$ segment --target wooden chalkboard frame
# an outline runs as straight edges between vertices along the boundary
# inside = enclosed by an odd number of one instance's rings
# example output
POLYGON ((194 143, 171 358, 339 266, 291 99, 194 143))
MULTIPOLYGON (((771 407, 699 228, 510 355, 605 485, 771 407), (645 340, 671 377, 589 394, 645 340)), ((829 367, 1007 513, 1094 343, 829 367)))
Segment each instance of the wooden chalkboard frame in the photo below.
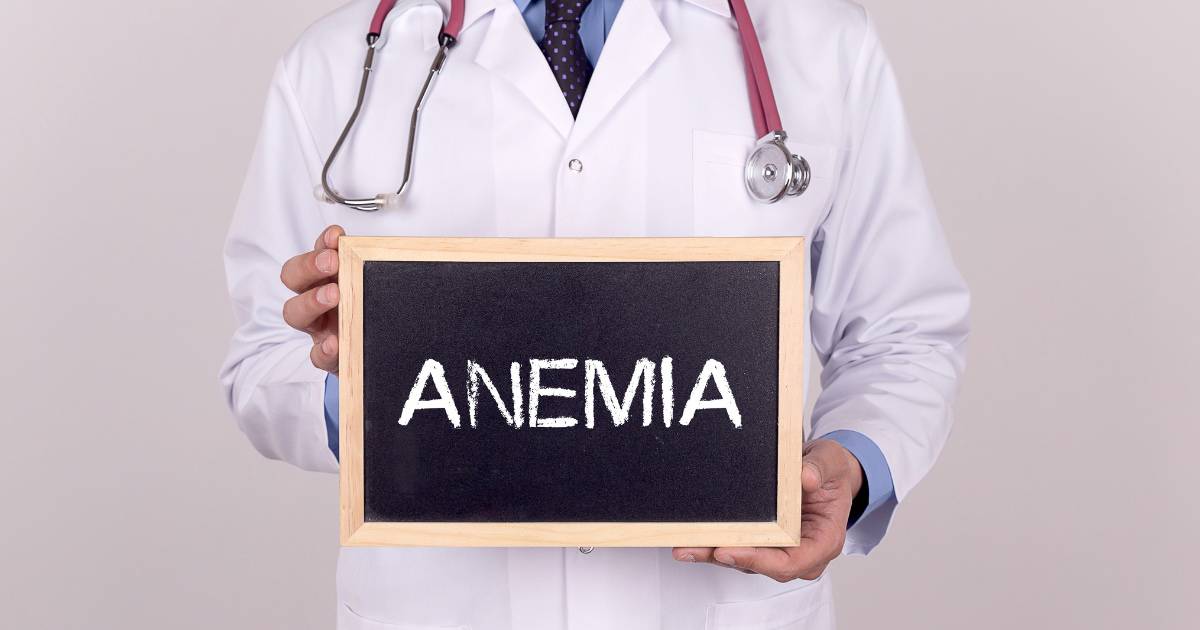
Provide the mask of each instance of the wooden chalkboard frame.
POLYGON ((574 547, 765 546, 795 546, 801 538, 801 476, 803 441, 804 240, 799 237, 726 238, 609 238, 567 239, 344 237, 339 239, 340 331, 340 539, 343 546, 574 547), (676 262, 699 261, 779 261, 779 352, 777 517, 772 522, 646 523, 582 523, 578 522, 504 523, 365 522, 364 514, 363 441, 363 268, 366 261, 537 262, 676 262))

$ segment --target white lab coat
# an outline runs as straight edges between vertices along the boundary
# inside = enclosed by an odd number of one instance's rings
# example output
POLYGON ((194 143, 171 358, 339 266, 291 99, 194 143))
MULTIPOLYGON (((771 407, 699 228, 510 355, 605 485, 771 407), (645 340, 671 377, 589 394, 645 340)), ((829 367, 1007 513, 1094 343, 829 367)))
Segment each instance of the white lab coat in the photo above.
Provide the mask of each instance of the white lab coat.
MULTIPOLYGON (((261 453, 309 470, 335 472, 323 417, 323 373, 309 364, 310 339, 284 324, 280 306, 290 295, 278 279, 284 260, 311 247, 322 227, 336 222, 357 235, 527 236, 807 236, 811 243, 810 340, 824 367, 811 436, 846 428, 863 433, 879 445, 892 471, 897 499, 902 501, 933 464, 951 428, 950 407, 962 367, 969 296, 951 260, 906 123, 895 78, 864 9, 843 0, 750 1, 791 145, 813 165, 813 181, 807 194, 772 205, 754 204, 743 189, 742 167, 754 135, 739 40, 725 0, 625 0, 604 48, 577 120, 573 120, 543 57, 511 0, 468 0, 464 28, 425 111, 411 192, 403 208, 369 215, 314 201, 322 163, 350 111, 360 75, 364 34, 376 1, 356 0, 312 26, 278 65, 268 97, 261 133, 224 252, 238 326, 221 378, 240 426, 261 453)), ((681 564, 661 549, 599 549, 587 556, 574 549, 355 549, 342 549, 338 568, 339 628, 465 628, 515 630, 697 628, 829 628, 834 624, 829 581, 786 583, 713 566, 681 564)), ((332 177, 341 191, 363 197, 394 189, 400 180, 410 107, 435 49, 441 13, 427 5, 390 20, 363 116, 332 177)), ((896 506, 893 500, 850 529, 845 551, 864 553, 878 543, 896 506)))

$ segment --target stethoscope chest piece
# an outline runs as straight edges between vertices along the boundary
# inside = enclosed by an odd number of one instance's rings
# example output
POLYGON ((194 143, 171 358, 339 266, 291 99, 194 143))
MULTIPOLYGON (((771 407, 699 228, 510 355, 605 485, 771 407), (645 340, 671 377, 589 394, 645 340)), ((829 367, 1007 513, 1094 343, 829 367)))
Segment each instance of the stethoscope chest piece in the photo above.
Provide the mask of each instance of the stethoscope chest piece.
POLYGON ((781 132, 772 132, 759 140, 747 161, 745 168, 745 182, 748 193, 759 202, 774 203, 786 196, 798 196, 804 193, 807 189, 811 180, 811 168, 804 158, 790 152, 786 144, 786 135, 781 132))

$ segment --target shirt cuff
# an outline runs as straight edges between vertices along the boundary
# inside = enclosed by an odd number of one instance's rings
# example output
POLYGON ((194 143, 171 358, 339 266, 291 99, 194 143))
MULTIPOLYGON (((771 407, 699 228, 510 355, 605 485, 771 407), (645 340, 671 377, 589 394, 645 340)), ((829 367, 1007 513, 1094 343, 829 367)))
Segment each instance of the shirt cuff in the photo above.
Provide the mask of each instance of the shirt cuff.
POLYGON ((864 483, 868 493, 866 506, 861 513, 856 514, 849 525, 852 526, 873 512, 894 497, 894 486, 890 468, 883 454, 874 441, 859 432, 847 430, 837 430, 819 438, 832 440, 842 445, 859 461, 864 474, 864 483))
POLYGON ((337 376, 328 373, 325 380, 324 399, 325 424, 327 431, 327 443, 336 460, 340 458, 339 444, 340 440, 339 433, 339 382, 337 376))

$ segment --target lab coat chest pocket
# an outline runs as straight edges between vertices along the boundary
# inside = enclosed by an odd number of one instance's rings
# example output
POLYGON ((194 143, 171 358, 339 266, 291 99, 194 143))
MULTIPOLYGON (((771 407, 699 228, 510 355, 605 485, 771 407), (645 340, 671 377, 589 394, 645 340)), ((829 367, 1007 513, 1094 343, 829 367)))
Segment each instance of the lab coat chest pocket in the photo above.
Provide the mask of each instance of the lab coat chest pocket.
POLYGON ((698 236, 808 236, 827 212, 834 183, 837 152, 833 146, 807 144, 789 140, 789 148, 809 161, 812 171, 812 180, 806 192, 798 197, 786 197, 775 204, 764 204, 751 199, 745 187, 744 165, 755 143, 752 137, 699 130, 693 130, 693 233, 698 236))

